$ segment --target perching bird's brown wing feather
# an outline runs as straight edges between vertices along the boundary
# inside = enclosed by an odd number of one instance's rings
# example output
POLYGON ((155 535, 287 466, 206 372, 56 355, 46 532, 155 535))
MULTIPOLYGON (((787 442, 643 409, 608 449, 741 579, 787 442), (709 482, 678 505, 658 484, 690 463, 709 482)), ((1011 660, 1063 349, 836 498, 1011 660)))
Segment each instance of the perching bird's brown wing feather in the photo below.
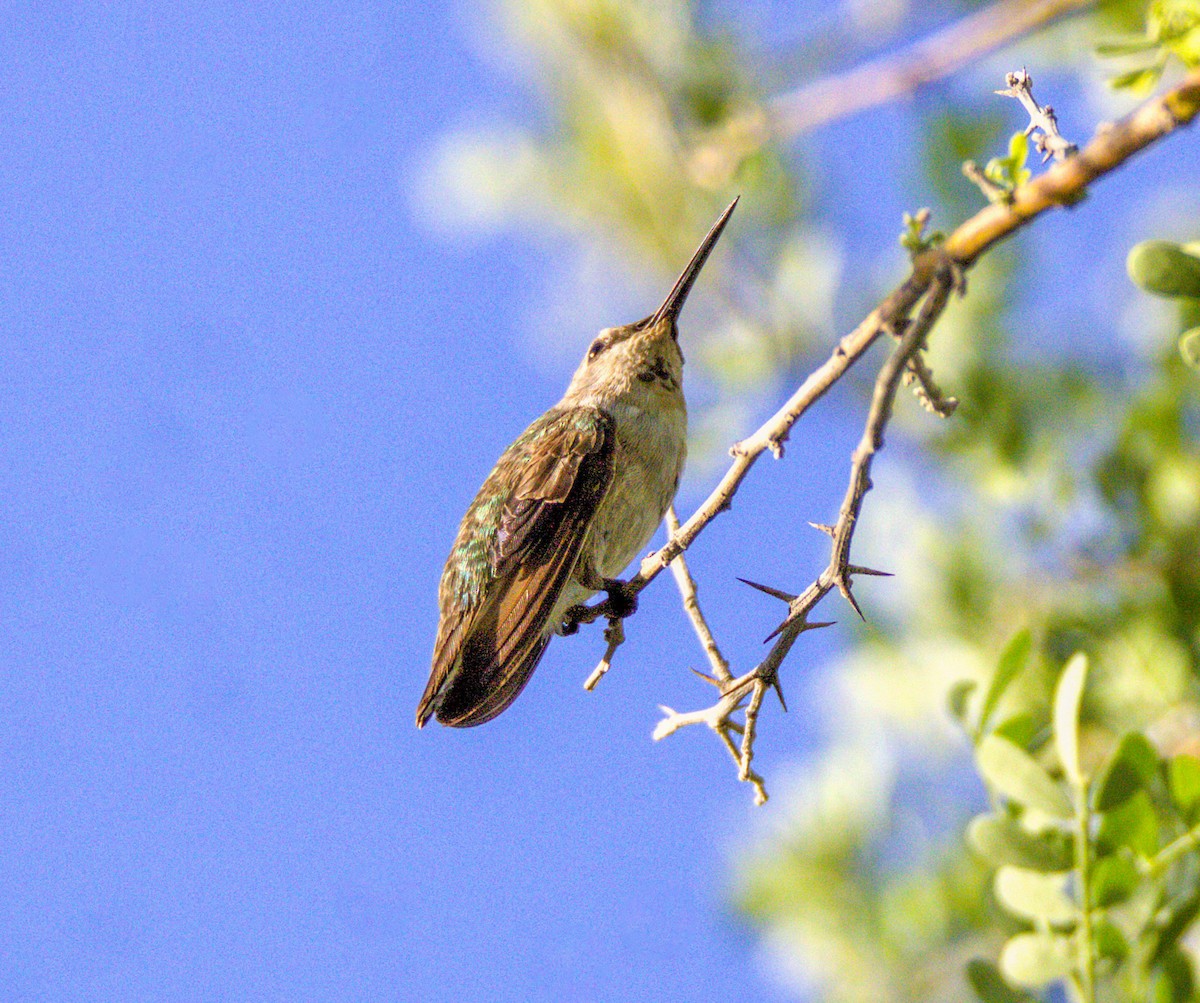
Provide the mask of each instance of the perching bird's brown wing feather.
POLYGON ((516 698, 539 661, 553 626, 547 620, 575 568, 591 521, 613 478, 613 419, 597 408, 585 407, 551 411, 534 423, 504 454, 468 512, 442 578, 440 596, 442 612, 430 679, 416 713, 419 726, 435 713, 443 724, 461 727, 483 723, 500 713, 516 698))

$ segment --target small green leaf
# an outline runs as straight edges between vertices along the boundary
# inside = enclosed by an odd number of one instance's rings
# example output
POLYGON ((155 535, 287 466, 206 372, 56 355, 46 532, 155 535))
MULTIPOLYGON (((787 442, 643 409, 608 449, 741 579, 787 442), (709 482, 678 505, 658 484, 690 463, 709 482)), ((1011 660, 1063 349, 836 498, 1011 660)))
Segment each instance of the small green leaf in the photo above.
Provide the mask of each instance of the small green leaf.
POLYGON ((1179 342, 1179 349, 1186 364, 1193 369, 1200 370, 1200 327, 1195 327, 1181 334, 1179 342))
POLYGON ((1009 141, 1008 169, 1013 186, 1018 187, 1029 180, 1031 173, 1026 167, 1029 151, 1029 140, 1027 135, 1022 131, 1013 134, 1009 141))
POLYGON ((952 686, 947 695, 948 709, 952 715, 964 728, 968 728, 966 719, 967 715, 967 706, 970 695, 978 687, 974 680, 960 680, 952 686))
POLYGON ((1029 710, 1012 716, 996 726, 993 733, 999 737, 1004 738, 1021 747, 1026 747, 1031 743, 1042 727, 1039 717, 1029 710))
POLYGON ((1200 806, 1200 759, 1190 755, 1182 754, 1175 757, 1170 761, 1168 775, 1172 798, 1184 816, 1189 822, 1194 819, 1200 806))
POLYGON ((969 845, 992 866, 1013 865, 1031 870, 1047 872, 1066 870, 1072 863, 1071 843, 1061 835, 1050 833, 1034 836, 1008 815, 986 814, 975 817, 968 826, 966 836, 969 845))
POLYGON ((1129 36, 1121 38, 1115 38, 1097 44, 1094 49, 1097 55, 1104 57, 1118 57, 1138 54, 1156 49, 1157 45, 1155 41, 1144 36, 1129 36))
POLYGON ((1139 94, 1146 94, 1155 87, 1165 68, 1157 63, 1149 67, 1134 70, 1119 74, 1110 79, 1109 84, 1114 89, 1127 89, 1139 94))
POLYGON ((980 714, 980 731, 985 730, 996 706, 1010 684, 1025 667, 1032 649, 1032 634, 1027 628, 1019 632, 1011 639, 1002 652, 995 672, 986 692, 980 714))
POLYGON ((993 158, 985 165, 984 173, 987 178, 1006 192, 1011 192, 1029 180, 1031 172, 1025 165, 1028 157, 1029 147, 1028 137, 1022 131, 1013 134, 1010 138, 1007 157, 993 158))
POLYGON ((1085 782, 1079 760, 1079 714, 1087 670, 1087 657, 1082 653, 1077 653, 1068 660, 1056 688, 1054 703, 1054 733, 1056 749, 1068 780, 1076 787, 1082 787, 1085 782))
POLYGON ((1067 819, 1072 817, 1071 803, 1061 785, 1055 782, 1029 754, 1011 742, 994 734, 985 737, 978 746, 976 754, 977 764, 983 777, 994 789, 1019 804, 1034 808, 1054 818, 1067 819))
POLYGON ((1137 886, 1139 879, 1137 868, 1129 857, 1120 853, 1102 857, 1097 862, 1091 876, 1091 892, 1093 904, 1098 907, 1103 908, 1125 901, 1137 886))
POLYGON ((1193 891, 1181 900, 1177 900, 1170 905, 1165 917, 1159 916, 1158 942, 1150 958, 1152 964, 1167 956, 1172 949, 1177 949, 1177 942, 1193 923, 1200 912, 1200 891, 1193 891))
POLYGON ((1072 957, 1071 942, 1068 937, 1045 932, 1017 934, 1006 943, 1000 955, 1000 969, 1006 978, 1021 985, 1037 988, 1066 976, 1072 971, 1072 957))
POLYGON ((1110 959, 1119 964, 1126 958, 1129 952, 1129 946, 1126 938, 1119 928, 1108 919, 1100 919, 1093 926, 1093 937, 1099 957, 1110 959))
POLYGON ((915 256, 944 241, 946 235, 940 231, 925 232, 931 215, 927 208, 923 208, 915 214, 903 213, 904 232, 899 236, 900 244, 908 250, 911 255, 915 256))
POLYGON ((1124 735, 1099 782, 1095 807, 1098 812, 1108 812, 1126 802, 1137 790, 1141 789, 1153 779, 1158 767, 1158 757, 1154 749, 1143 735, 1137 732, 1131 732, 1124 735))
POLYGON ((1050 925, 1074 924, 1078 915, 1077 909, 1065 892, 1070 872, 1046 873, 1004 865, 995 873, 994 890, 997 899, 1008 912, 1016 917, 1050 925))
POLYGON ((995 965, 983 959, 975 958, 968 962, 966 968, 967 980, 981 1003, 1035 1003, 1034 997, 1024 991, 1010 986, 1004 979, 995 965))
POLYGON ((1103 815, 1096 839, 1101 853, 1110 853, 1123 845, 1144 857, 1151 857, 1158 849, 1158 822, 1148 794, 1141 789, 1120 806, 1103 815))
POLYGON ((1188 956, 1175 944, 1171 950, 1165 953, 1156 969, 1151 985, 1149 1000, 1153 1003, 1195 1003, 1195 979, 1188 956))
POLYGON ((1147 291, 1164 297, 1200 297, 1200 258, 1187 252, 1179 243, 1163 240, 1150 240, 1139 243, 1132 248, 1127 258, 1127 271, 1133 281, 1147 291))

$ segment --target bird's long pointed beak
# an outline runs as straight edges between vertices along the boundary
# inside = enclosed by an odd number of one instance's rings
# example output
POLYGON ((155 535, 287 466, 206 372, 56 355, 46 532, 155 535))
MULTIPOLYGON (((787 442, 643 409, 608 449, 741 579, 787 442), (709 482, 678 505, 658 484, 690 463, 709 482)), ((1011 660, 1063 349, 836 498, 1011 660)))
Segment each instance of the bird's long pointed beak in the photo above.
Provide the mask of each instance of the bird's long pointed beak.
POLYGON ((660 307, 645 323, 645 327, 653 327, 665 318, 669 318, 673 323, 678 316, 695 281, 733 212, 739 200, 740 196, 733 200, 716 221, 705 237, 660 307))

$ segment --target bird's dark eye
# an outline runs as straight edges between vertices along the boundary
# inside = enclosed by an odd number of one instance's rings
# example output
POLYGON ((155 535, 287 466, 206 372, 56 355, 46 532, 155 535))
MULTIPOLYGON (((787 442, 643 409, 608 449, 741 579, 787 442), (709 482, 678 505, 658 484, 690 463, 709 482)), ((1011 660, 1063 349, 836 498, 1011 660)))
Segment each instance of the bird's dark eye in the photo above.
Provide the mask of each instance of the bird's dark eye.
POLYGON ((591 345, 587 353, 587 360, 590 362, 605 350, 608 346, 603 338, 597 338, 591 345))

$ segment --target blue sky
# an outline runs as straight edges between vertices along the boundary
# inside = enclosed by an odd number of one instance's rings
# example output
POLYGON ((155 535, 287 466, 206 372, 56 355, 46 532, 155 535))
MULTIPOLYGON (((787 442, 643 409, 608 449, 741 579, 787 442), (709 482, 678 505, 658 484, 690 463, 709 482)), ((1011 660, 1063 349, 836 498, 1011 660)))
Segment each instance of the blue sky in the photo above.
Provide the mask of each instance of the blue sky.
MULTIPOLYGON (((755 812, 715 740, 698 732, 651 744, 658 702, 695 707, 709 696, 683 669, 701 663, 668 580, 646 594, 616 669, 591 696, 580 687, 603 647, 598 629, 553 645, 528 690, 501 719, 467 732, 412 727, 436 623, 436 580, 462 510, 503 446, 560 394, 568 375, 536 363, 521 332, 553 261, 545 237, 517 232, 467 244, 430 234, 414 214, 410 183, 440 131, 463 120, 535 113, 471 45, 465 8, 340 5, 294 10, 132 5, 34 11, 11 6, 0 17, 0 243, 0 498, 0 654, 0 995, 13 1000, 522 1000, 709 999, 719 985, 746 999, 783 999, 721 898, 731 858, 780 807, 755 812)), ((703 580, 743 600, 713 613, 743 660, 776 609, 728 588, 735 573, 786 583, 822 561, 819 535, 787 537, 747 568, 728 556, 774 516, 795 517, 794 472, 827 465, 837 476, 801 489, 807 518, 824 518, 836 503, 853 427, 788 452, 799 466, 766 466, 695 556, 703 580)), ((773 712, 756 761, 781 789, 788 764, 819 737, 798 668, 788 717, 773 712)), ((635 318, 591 314, 570 334, 583 350, 597 328, 635 318)), ((900 203, 882 227, 893 242, 900 203)))
MULTIPOLYGON (((521 103, 471 49, 463 10, 345 6, 284 12, 188 4, 6 10, 0 28, 6 83, 0 90, 0 354, 1 617, 4 670, 0 677, 0 995, 7 999, 383 1000, 699 998, 743 968, 763 999, 774 993, 755 973, 750 939, 723 914, 721 883, 750 803, 713 741, 697 733, 656 747, 649 740, 660 699, 686 706, 707 696, 682 670, 700 659, 649 639, 657 622, 680 620, 668 587, 651 598, 617 669, 593 696, 580 689, 602 646, 597 632, 554 646, 524 697, 494 725, 468 732, 413 728, 413 710, 428 671, 438 575, 461 511, 502 446, 561 392, 563 382, 522 358, 518 327, 545 250, 518 235, 467 246, 433 237, 415 221, 407 182, 439 130, 458 116, 521 113, 521 103)), ((628 318, 580 318, 580 350, 599 326, 628 318)))

